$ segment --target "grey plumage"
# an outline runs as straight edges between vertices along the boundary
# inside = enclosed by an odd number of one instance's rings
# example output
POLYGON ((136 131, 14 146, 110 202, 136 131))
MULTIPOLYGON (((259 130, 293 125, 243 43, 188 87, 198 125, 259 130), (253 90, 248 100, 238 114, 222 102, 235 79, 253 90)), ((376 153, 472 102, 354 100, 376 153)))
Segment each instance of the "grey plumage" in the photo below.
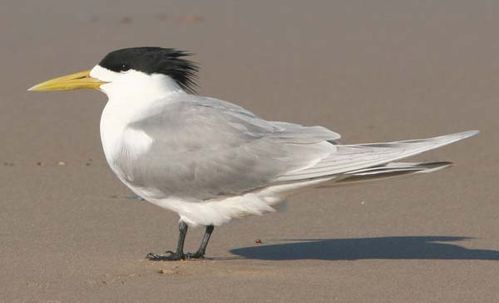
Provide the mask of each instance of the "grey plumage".
POLYGON ((125 144, 120 156, 115 159, 123 172, 127 182, 135 186, 151 188, 165 196, 173 196, 194 202, 240 195, 265 187, 288 183, 297 183, 315 179, 341 179, 345 173, 388 163, 454 142, 475 134, 468 132, 422 140, 413 140, 385 143, 350 145, 340 145, 335 142, 341 136, 321 126, 307 127, 290 123, 266 121, 236 105, 216 99, 183 94, 173 100, 169 100, 156 112, 129 125, 129 129, 143 132, 153 140, 148 150, 133 161, 133 165, 127 166, 131 161, 123 160, 128 156, 125 144))

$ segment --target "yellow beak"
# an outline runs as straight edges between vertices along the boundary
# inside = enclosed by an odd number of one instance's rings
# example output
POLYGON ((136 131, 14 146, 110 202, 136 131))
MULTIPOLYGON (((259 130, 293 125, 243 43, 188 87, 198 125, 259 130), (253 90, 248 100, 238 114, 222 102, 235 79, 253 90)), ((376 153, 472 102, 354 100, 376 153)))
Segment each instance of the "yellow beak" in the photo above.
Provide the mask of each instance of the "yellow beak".
POLYGON ((90 74, 90 70, 80 72, 60 77, 49 80, 36 85, 28 89, 30 91, 62 91, 80 89, 99 89, 102 84, 107 83, 100 80, 93 78, 88 74, 90 74))

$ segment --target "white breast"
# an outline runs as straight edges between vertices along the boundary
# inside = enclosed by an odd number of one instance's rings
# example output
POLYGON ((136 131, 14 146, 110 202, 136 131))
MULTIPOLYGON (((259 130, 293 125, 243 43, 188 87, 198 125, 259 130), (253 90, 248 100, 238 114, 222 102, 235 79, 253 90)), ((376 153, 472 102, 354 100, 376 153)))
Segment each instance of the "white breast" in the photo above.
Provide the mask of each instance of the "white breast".
POLYGON ((127 110, 123 110, 123 106, 116 106, 112 102, 108 102, 102 113, 100 127, 101 139, 105 156, 107 161, 115 173, 121 177, 125 173, 124 169, 132 167, 135 163, 134 160, 144 153, 148 151, 154 140, 144 132, 140 130, 132 128, 129 126, 133 119, 127 110))
POLYGON ((100 126, 100 130, 101 140, 105 156, 108 163, 112 166, 113 161, 122 148, 124 143, 123 136, 124 131, 127 125, 126 121, 113 117, 113 108, 109 106, 109 102, 104 109, 101 116, 100 126))

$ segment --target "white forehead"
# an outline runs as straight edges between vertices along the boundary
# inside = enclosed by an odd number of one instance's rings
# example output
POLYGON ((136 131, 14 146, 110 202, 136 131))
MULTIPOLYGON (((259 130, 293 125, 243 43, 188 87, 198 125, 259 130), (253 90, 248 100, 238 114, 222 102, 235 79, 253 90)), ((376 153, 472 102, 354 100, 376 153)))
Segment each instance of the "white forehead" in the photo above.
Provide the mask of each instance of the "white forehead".
POLYGON ((90 77, 98 79, 107 82, 111 82, 117 78, 115 77, 118 77, 120 73, 112 71, 99 65, 96 65, 90 72, 90 77))

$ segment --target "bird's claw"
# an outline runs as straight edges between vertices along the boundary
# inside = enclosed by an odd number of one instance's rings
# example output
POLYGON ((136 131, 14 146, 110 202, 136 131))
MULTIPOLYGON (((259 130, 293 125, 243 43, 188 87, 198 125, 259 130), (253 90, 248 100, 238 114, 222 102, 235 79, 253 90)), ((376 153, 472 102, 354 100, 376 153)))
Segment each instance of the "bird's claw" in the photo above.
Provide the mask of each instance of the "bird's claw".
POLYGON ((204 259, 205 257, 204 258, 204 253, 201 253, 197 252, 195 253, 186 253, 185 255, 185 259, 204 259))
POLYGON ((152 261, 170 261, 187 260, 200 259, 204 259, 204 253, 199 252, 191 253, 179 254, 175 252, 171 251, 167 251, 163 254, 148 253, 145 258, 152 261))
POLYGON ((178 254, 172 251, 166 251, 165 254, 161 254, 149 253, 146 256, 147 259, 151 261, 174 261, 183 260, 186 258, 185 254, 178 254))

